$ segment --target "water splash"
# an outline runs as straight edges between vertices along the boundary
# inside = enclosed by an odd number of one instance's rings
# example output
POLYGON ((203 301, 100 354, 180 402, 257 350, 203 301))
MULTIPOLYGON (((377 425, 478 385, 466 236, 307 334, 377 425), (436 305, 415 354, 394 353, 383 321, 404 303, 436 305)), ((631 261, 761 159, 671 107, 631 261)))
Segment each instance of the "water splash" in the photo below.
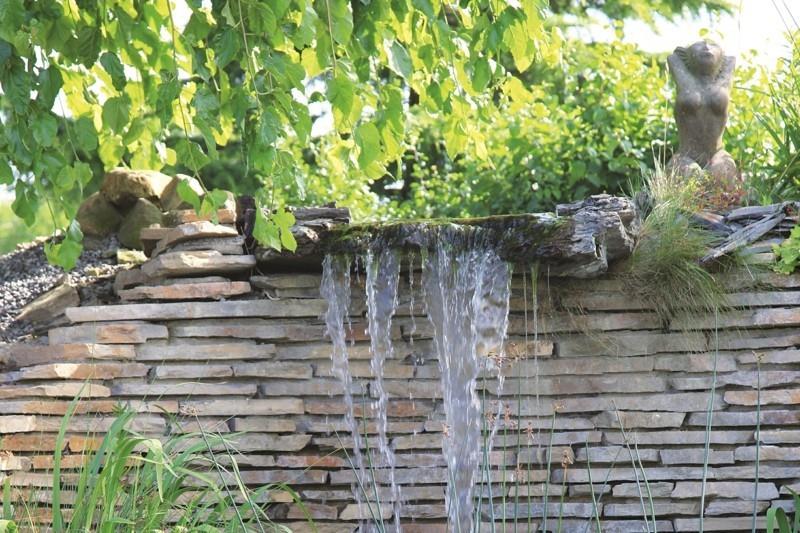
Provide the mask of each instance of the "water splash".
POLYGON ((481 438, 482 415, 480 402, 476 390, 477 378, 482 368, 491 364, 490 355, 502 353, 507 326, 510 290, 510 267, 494 252, 479 229, 454 226, 443 226, 432 230, 439 232, 437 243, 423 259, 423 269, 427 311, 434 330, 434 344, 439 361, 447 428, 442 444, 448 470, 447 502, 449 523, 453 531, 465 533, 473 530, 474 491, 483 445, 481 438))
POLYGON ((383 381, 385 361, 393 358, 392 329, 392 319, 397 307, 397 290, 400 271, 399 255, 397 251, 386 248, 377 253, 377 257, 373 252, 367 252, 365 259, 368 326, 372 356, 371 363, 373 394, 376 398, 373 408, 378 430, 378 449, 383 462, 382 466, 389 471, 395 529, 399 533, 401 529, 399 520, 400 510, 400 494, 395 478, 395 457, 388 440, 387 433, 388 424, 387 417, 388 396, 385 390, 383 381))
POLYGON ((332 373, 343 385, 345 406, 345 420, 352 437, 353 447, 350 456, 354 473, 357 478, 353 489, 355 501, 361 510, 362 495, 366 490, 367 477, 362 454, 362 439, 354 412, 352 392, 352 377, 350 373, 345 328, 345 323, 349 324, 350 288, 350 259, 345 257, 334 257, 327 255, 323 262, 323 272, 320 290, 322 296, 329 303, 325 315, 326 329, 332 343, 332 373))

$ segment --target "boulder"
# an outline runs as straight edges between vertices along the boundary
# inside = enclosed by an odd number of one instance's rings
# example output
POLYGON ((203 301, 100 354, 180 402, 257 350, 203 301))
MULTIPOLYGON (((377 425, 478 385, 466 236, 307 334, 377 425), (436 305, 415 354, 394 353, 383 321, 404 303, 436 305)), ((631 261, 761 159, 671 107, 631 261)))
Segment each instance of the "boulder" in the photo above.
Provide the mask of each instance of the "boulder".
POLYGON ((95 192, 86 199, 80 206, 77 213, 76 218, 79 223, 84 234, 88 236, 93 236, 104 237, 116 231, 122 220, 122 216, 108 198, 99 192, 95 192))
POLYGON ((183 181, 187 181, 191 189, 201 197, 205 192, 202 186, 198 180, 192 177, 182 174, 177 174, 164 189, 160 198, 160 205, 164 211, 189 209, 193 206, 182 200, 177 190, 178 185, 183 181))
POLYGON ((126 247, 134 249, 142 249, 143 247, 140 235, 142 229, 155 225, 160 225, 162 221, 162 214, 159 208, 149 201, 143 198, 139 198, 128 212, 119 229, 118 236, 120 243, 126 247))
POLYGON ((118 167, 107 173, 103 180, 100 191, 109 201, 118 206, 124 208, 132 206, 140 197, 155 203, 160 199, 165 189, 172 181, 171 177, 156 171, 142 170, 134 170, 118 167))

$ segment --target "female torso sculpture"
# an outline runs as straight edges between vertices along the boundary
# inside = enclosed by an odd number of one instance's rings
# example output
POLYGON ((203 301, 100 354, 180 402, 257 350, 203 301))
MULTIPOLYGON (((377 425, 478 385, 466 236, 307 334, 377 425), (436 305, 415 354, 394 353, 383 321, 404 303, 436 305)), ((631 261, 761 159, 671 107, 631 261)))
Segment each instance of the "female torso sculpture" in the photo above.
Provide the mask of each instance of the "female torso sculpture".
POLYGON ((739 174, 733 159, 723 148, 722 135, 727 122, 729 98, 736 59, 732 56, 725 56, 718 45, 701 40, 688 48, 678 47, 668 59, 671 74, 677 86, 677 95, 674 110, 679 136, 679 148, 668 164, 668 171, 674 175, 686 177, 701 175, 703 170, 719 184, 738 182, 739 174))

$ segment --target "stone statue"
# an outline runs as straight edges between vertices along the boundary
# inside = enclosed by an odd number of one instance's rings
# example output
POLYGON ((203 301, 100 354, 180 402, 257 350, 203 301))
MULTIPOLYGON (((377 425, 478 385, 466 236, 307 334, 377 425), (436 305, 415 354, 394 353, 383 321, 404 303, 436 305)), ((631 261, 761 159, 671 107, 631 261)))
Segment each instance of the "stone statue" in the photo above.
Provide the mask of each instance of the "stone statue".
POLYGON ((723 149, 722 136, 727 122, 729 98, 735 64, 734 56, 725 56, 721 48, 713 42, 699 41, 686 48, 678 46, 668 58, 669 69, 677 87, 677 94, 674 110, 679 136, 679 148, 666 166, 669 173, 684 177, 703 176, 705 171, 718 188, 735 189, 739 187, 740 175, 730 154, 723 149))

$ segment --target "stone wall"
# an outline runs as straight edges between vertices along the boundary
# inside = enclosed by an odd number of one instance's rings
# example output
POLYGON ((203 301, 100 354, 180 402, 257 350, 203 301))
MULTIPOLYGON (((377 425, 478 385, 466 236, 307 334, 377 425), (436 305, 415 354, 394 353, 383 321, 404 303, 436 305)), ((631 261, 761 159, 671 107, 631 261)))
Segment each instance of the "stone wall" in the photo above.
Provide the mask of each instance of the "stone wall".
MULTIPOLYGON (((589 484, 593 481, 604 531, 644 531, 639 490, 652 495, 659 531, 698 531, 708 404, 714 402, 705 508, 705 531, 750 530, 755 468, 757 384, 761 381, 761 460, 757 507, 762 518, 769 505, 790 506, 789 488, 800 489, 800 277, 765 276, 758 289, 736 282, 730 302, 743 308, 691 321, 679 318, 665 325, 611 276, 587 281, 539 279, 535 316, 530 280, 518 275, 513 278, 508 353, 512 360, 504 363, 505 382, 498 401, 498 381, 491 376, 477 384, 490 410, 503 412, 490 459, 495 505, 506 495, 509 528, 517 489, 522 508, 530 498, 539 525, 548 454, 551 458, 549 512, 553 518, 563 511, 563 531, 583 531, 593 512, 589 484), (711 395, 714 361, 717 369, 716 391, 711 395)), ((351 531, 360 515, 350 490, 354 477, 338 441, 350 442, 343 416, 342 385, 331 376, 331 349, 321 317, 327 303, 319 297, 319 273, 254 275, 249 281, 256 291, 224 301, 151 302, 68 309, 69 325, 51 330, 46 344, 19 344, 0 346, 0 479, 8 478, 12 487, 46 491, 60 418, 71 398, 82 390, 83 398, 69 428, 64 463, 67 470, 79 466, 82 451, 97 445, 99 434, 112 422, 114 405, 127 402, 141 412, 134 427, 153 437, 190 431, 246 432, 235 438, 243 479, 252 486, 283 481, 298 491, 322 531, 351 531)), ((448 475, 441 454, 444 425, 438 365, 430 343, 431 327, 424 315, 418 272, 409 291, 409 272, 403 272, 393 331, 395 359, 386 363, 384 385, 389 394, 389 434, 397 459, 396 478, 402 489, 404 531, 446 531, 444 486, 448 475)), ((350 358, 356 408, 370 393, 370 357, 362 277, 354 277, 350 358)), ((274 515, 299 531, 309 529, 299 508, 277 492, 274 515)), ((202 292, 186 291, 186 298, 203 298, 202 292)), ((556 518, 546 528, 556 530, 556 518)))

